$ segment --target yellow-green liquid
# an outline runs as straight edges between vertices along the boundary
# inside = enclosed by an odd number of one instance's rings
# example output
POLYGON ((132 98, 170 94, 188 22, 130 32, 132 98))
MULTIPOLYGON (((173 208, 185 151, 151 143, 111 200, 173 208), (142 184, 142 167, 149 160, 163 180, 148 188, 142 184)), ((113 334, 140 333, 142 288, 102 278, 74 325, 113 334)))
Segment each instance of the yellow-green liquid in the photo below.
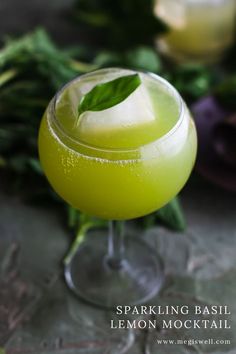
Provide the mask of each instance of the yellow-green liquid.
POLYGON ((133 128, 132 126, 109 130, 99 131, 97 136, 93 133, 81 134, 79 127, 75 126, 73 104, 65 90, 62 94, 63 100, 58 102, 56 112, 58 120, 64 129, 64 134, 53 126, 52 113, 50 106, 45 113, 41 124, 39 136, 39 150, 41 163, 49 181, 58 194, 72 206, 91 215, 106 219, 114 219, 118 220, 138 217, 149 213, 161 207, 177 194, 187 180, 192 169, 196 153, 196 137, 195 128, 186 110, 181 127, 173 131, 175 125, 179 117, 179 108, 173 96, 167 91, 155 84, 151 89, 150 95, 154 101, 157 114, 157 120, 133 128), (172 129, 172 134, 167 138, 166 133, 172 129), (81 141, 91 146, 83 145, 81 141), (164 139, 158 139, 165 135, 164 139), (70 137, 66 133, 70 133, 70 137))
POLYGON ((173 0, 158 0, 155 10, 156 14, 164 20, 169 25, 169 30, 159 41, 160 49, 170 56, 180 60, 193 60, 206 62, 211 61, 216 61, 233 42, 234 37, 236 10, 236 4, 235 0, 208 0, 204 1, 194 0, 183 0, 179 1, 173 0))

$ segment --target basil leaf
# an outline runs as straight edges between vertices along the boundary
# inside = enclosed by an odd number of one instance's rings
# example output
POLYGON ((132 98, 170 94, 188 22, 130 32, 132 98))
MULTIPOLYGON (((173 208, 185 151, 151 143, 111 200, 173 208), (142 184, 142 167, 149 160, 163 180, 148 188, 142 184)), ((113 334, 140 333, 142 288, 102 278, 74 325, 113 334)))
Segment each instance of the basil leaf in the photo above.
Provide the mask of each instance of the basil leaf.
POLYGON ((141 46, 136 48, 129 51, 128 52, 126 56, 127 63, 127 67, 130 67, 139 69, 152 72, 160 72, 161 70, 161 61, 157 54, 155 50, 149 47, 145 46, 141 46))
POLYGON ((116 105, 120 103, 126 99, 132 92, 134 92, 141 83, 141 80, 138 74, 134 74, 126 76, 117 78, 117 79, 104 83, 96 85, 91 91, 84 95, 80 103, 78 108, 78 112, 79 116, 86 111, 99 111, 107 109, 116 105))
POLYGON ((151 214, 147 215, 141 219, 142 221, 142 226, 146 229, 153 227, 159 224, 160 223, 170 229, 176 231, 185 231, 186 227, 186 222, 183 210, 178 196, 173 199, 170 202, 160 209, 151 214))
POLYGON ((178 197, 176 197, 173 199, 166 205, 157 211, 156 214, 157 218, 170 228, 177 231, 184 231, 186 228, 186 222, 182 208, 178 197))
POLYGON ((220 103, 226 107, 231 109, 235 109, 236 107, 236 75, 234 75, 220 83, 213 92, 213 93, 219 101, 220 103))

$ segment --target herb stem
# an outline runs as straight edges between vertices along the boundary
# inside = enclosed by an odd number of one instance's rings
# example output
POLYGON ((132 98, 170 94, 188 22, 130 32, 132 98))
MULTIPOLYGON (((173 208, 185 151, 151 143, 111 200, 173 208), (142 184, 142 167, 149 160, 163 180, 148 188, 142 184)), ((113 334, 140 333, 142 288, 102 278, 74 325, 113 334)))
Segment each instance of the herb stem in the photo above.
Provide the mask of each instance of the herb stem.
POLYGON ((15 69, 11 69, 9 70, 8 70, 4 72, 0 75, 0 87, 4 85, 5 83, 9 81, 17 75, 17 71, 15 69))
POLYGON ((64 263, 64 265, 68 265, 71 260, 81 244, 84 240, 87 232, 93 225, 93 222, 88 222, 86 223, 81 225, 78 230, 75 238, 68 252, 63 261, 64 263))
POLYGON ((84 241, 88 231, 92 228, 101 227, 107 226, 107 222, 103 220, 95 220, 88 216, 89 215, 83 214, 81 212, 80 219, 80 224, 77 231, 75 238, 70 248, 63 261, 64 265, 68 265, 80 246, 83 242, 84 241))

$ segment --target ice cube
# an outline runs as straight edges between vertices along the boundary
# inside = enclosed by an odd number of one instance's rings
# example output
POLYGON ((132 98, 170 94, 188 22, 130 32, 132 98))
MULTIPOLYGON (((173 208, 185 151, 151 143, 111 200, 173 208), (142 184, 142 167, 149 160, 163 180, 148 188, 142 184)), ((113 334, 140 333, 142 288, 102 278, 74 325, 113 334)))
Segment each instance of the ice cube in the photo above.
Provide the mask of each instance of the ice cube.
POLYGON ((130 127, 144 124, 155 120, 154 108, 149 94, 147 89, 143 83, 134 91, 134 92, 123 101, 117 105, 105 110, 96 112, 90 111, 86 112, 82 114, 79 120, 78 128, 82 136, 87 136, 87 134, 98 134, 101 132, 105 132, 123 129, 127 127, 130 127))

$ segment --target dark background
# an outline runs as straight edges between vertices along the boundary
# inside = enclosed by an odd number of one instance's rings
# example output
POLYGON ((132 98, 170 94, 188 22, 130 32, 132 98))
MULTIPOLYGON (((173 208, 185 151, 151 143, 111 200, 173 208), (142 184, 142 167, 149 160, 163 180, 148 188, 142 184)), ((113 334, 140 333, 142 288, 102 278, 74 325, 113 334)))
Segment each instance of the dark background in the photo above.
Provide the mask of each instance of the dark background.
POLYGON ((0 10, 1 18, 0 27, 1 39, 9 34, 13 35, 17 35, 25 33, 34 29, 38 26, 45 26, 50 32, 56 40, 64 44, 68 42, 76 42, 79 38, 78 31, 65 19, 65 15, 70 11, 73 0, 34 0, 30 1, 26 0, 19 1, 15 0, 1 0, 0 5, 0 10))

